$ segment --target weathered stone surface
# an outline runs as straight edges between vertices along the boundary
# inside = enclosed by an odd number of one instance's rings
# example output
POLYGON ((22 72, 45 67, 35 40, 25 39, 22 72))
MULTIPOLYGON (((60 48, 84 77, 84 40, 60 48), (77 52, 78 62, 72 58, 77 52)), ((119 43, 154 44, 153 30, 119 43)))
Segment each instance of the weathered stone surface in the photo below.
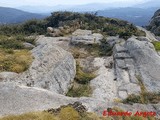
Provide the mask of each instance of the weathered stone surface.
POLYGON ((136 76, 135 69, 134 61, 132 57, 129 53, 127 47, 126 49, 124 45, 116 44, 114 47, 113 51, 114 63, 114 69, 115 79, 117 82, 116 87, 117 85, 118 91, 117 89, 118 97, 120 97, 122 99, 126 98, 129 94, 139 94, 141 90, 139 84, 136 82, 137 80, 135 76, 136 76))
POLYGON ((25 42, 24 44, 23 42, 24 47, 27 49, 33 49, 35 46, 30 43, 25 42))
POLYGON ((153 34, 149 31, 139 26, 137 26, 138 29, 144 31, 146 34, 147 39, 151 42, 153 41, 157 41, 157 39, 156 39, 154 34, 153 34))
POLYGON ((56 38, 40 37, 37 42, 37 44, 38 46, 32 50, 32 53, 35 59, 29 69, 25 72, 19 75, 19 76, 16 81, 17 81, 22 84, 25 85, 33 87, 34 86, 50 90, 50 91, 54 91, 61 94, 65 94, 68 90, 70 87, 75 75, 76 71, 75 65, 75 61, 72 55, 63 49, 56 45, 56 43, 60 38, 56 38))
POLYGON ((140 36, 142 37, 137 37, 138 40, 142 41, 146 41, 150 42, 151 40, 146 37, 140 36))
POLYGON ((103 39, 103 35, 98 33, 96 33, 92 34, 92 31, 88 30, 83 30, 80 29, 76 30, 76 31, 72 33, 71 42, 72 44, 76 44, 80 43, 89 44, 100 43, 100 39, 101 41, 103 39))
POLYGON ((158 36, 160 35, 160 9, 156 11, 154 15, 150 21, 150 24, 147 26, 148 30, 149 30, 153 33, 158 36))
POLYGON ((47 30, 48 33, 52 33, 53 32, 53 28, 52 27, 48 27, 47 30))
POLYGON ((113 70, 109 70, 104 74, 102 74, 97 77, 91 81, 91 86, 93 89, 92 97, 96 99, 98 99, 110 102, 114 100, 115 98, 119 98, 117 96, 117 89, 116 84, 114 80, 114 75, 112 71, 113 70))
POLYGON ((131 105, 127 105, 120 103, 115 103, 109 102, 106 100, 104 100, 104 101, 93 98, 88 98, 84 97, 80 98, 72 98, 61 95, 54 92, 50 92, 50 91, 38 88, 32 87, 20 86, 13 83, 2 83, 1 81, 0 86, 0 116, 4 116, 10 114, 20 114, 35 111, 39 111, 46 110, 51 108, 55 109, 63 105, 67 105, 70 103, 79 102, 83 104, 89 112, 94 112, 100 114, 98 115, 102 115, 102 113, 105 109, 109 108, 118 107, 126 111, 136 112, 137 110, 140 111, 154 111, 158 113, 159 109, 159 104, 155 105, 149 105, 151 104, 145 105, 137 104, 131 105))
POLYGON ((13 72, 0 72, 0 82, 2 81, 13 80, 16 76, 17 78, 18 74, 13 72))
POLYGON ((107 40, 106 41, 112 46, 113 46, 117 43, 121 43, 126 41, 125 40, 120 38, 117 36, 110 36, 106 38, 107 40))
POLYGON ((34 111, 36 111, 48 109, 52 107, 54 108, 58 107, 63 104, 67 104, 72 101, 71 99, 56 93, 48 91, 43 89, 30 87, 22 86, 17 85, 12 83, 0 83, 0 116, 2 115, 17 114, 29 112, 34 111))
MULTIPOLYGON (((89 58, 81 60, 80 64, 89 71, 94 71, 97 76, 95 79, 91 80, 90 85, 93 90, 91 97, 72 98, 61 95, 66 93, 71 86, 74 78, 76 70, 75 65, 75 61, 73 57, 70 53, 66 51, 69 47, 70 37, 48 37, 40 36, 37 42, 37 46, 32 51, 32 53, 35 58, 32 64, 29 69, 25 72, 17 76, 17 74, 10 77, 10 73, 0 73, 0 78, 4 78, 0 83, 0 115, 12 114, 16 114, 40 110, 45 110, 51 108, 56 108, 62 105, 64 105, 78 101, 85 105, 88 111, 99 113, 101 114, 104 109, 111 107, 117 106, 125 110, 133 111, 140 110, 158 111, 159 104, 155 105, 146 105, 134 104, 133 106, 129 105, 125 105, 120 103, 115 104, 113 101, 121 99, 125 99, 128 95, 133 94, 139 94, 141 91, 139 84, 139 77, 140 77, 146 88, 149 92, 160 92, 160 77, 159 73, 160 69, 160 57, 155 50, 152 44, 146 40, 137 40, 137 37, 133 37, 126 41, 114 41, 113 56, 107 57, 89 58)), ((101 36, 97 34, 92 34, 91 31, 87 31, 84 36, 84 38, 87 37, 83 41, 91 40, 89 36, 98 36, 99 39, 101 36)), ((78 31, 81 33, 76 33, 77 37, 81 39, 82 36, 78 36, 77 34, 82 34, 80 30, 78 31)))
POLYGON ((128 50, 130 54, 134 59, 136 63, 141 79, 143 82, 148 91, 155 92, 156 92, 160 91, 160 73, 159 75, 160 67, 160 57, 154 49, 153 45, 149 42, 141 41, 139 41, 135 39, 132 38, 127 41, 125 46, 128 50))
POLYGON ((77 36, 82 35, 83 36, 84 35, 88 35, 86 36, 92 35, 92 31, 90 30, 83 30, 79 29, 72 33, 73 36, 77 36))

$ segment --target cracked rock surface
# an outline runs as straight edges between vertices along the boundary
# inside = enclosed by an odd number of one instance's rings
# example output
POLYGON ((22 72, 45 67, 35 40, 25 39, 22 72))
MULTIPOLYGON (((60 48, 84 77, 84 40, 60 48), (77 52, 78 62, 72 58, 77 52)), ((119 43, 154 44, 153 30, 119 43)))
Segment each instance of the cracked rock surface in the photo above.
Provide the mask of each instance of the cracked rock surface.
MULTIPOLYGON (((158 55, 150 41, 146 40, 139 40, 135 38, 137 37, 132 37, 126 41, 122 40, 114 39, 109 39, 109 41, 113 46, 113 55, 109 56, 89 58, 81 60, 81 63, 90 71, 95 70, 97 77, 90 81, 90 85, 93 90, 91 97, 87 97, 73 98, 65 96, 65 94, 72 85, 76 72, 76 63, 71 53, 67 52, 67 50, 70 46, 69 43, 71 39, 70 37, 48 37, 40 36, 37 41, 37 46, 31 51, 34 57, 33 62, 28 70, 23 73, 19 74, 11 73, 0 73, 0 115, 17 114, 28 112, 50 109, 51 108, 57 108, 62 105, 66 105, 70 103, 79 102, 86 106, 88 111, 95 112, 101 114, 104 109, 117 106, 125 110, 131 111, 135 111, 139 110, 148 111, 146 110, 159 112, 159 104, 150 104, 146 105, 138 104, 129 105, 113 102, 117 99, 125 99, 128 95, 133 94, 139 94, 141 90, 139 82, 143 82, 143 83, 148 92, 160 92, 160 56, 158 55)), ((89 36, 92 31, 81 31, 86 33, 87 32, 89 36)))

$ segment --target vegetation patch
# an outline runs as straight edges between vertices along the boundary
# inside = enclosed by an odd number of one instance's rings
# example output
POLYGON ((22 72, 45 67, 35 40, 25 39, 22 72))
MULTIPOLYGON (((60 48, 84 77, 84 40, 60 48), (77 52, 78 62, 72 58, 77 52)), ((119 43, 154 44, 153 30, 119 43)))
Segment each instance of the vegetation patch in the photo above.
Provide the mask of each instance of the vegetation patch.
POLYGON ((5 71, 7 71, 19 73, 24 71, 27 70, 32 61, 32 57, 30 52, 27 50, 13 50, 9 49, 3 50, 5 49, 0 49, 0 72, 5 71))
POLYGON ((147 91, 142 81, 140 76, 137 76, 137 78, 139 82, 140 88, 141 86, 141 91, 140 95, 136 95, 132 94, 127 97, 127 98, 123 100, 123 103, 128 104, 140 103, 141 104, 147 104, 152 103, 150 104, 155 104, 159 103, 160 99, 160 92, 156 93, 147 92, 147 91))
POLYGON ((76 72, 75 81, 81 84, 88 84, 90 81, 91 80, 95 78, 96 77, 94 73, 88 73, 82 70, 84 69, 81 67, 79 62, 77 60, 76 65, 76 72))
POLYGON ((84 72, 78 61, 76 63, 76 74, 74 82, 72 87, 68 92, 66 95, 72 97, 80 97, 84 96, 89 97, 92 92, 92 89, 89 84, 90 82, 90 80, 94 79, 96 77, 94 73, 90 73, 84 72))
POLYGON ((112 48, 105 40, 101 40, 101 43, 99 44, 90 44, 88 45, 83 43, 79 43, 75 45, 72 45, 71 43, 71 47, 70 51, 73 55, 75 59, 84 58, 86 58, 90 56, 96 57, 111 56, 113 51, 112 52, 112 48))
POLYGON ((119 35, 120 35, 121 38, 125 38, 126 39, 132 36, 132 35, 139 36, 145 36, 145 33, 142 31, 137 29, 134 25, 129 23, 126 21, 124 21, 116 19, 102 17, 95 14, 85 13, 84 14, 75 12, 54 12, 48 17, 42 20, 31 20, 26 22, 22 24, 14 25, 1 25, 0 28, 0 35, 5 35, 10 36, 20 34, 30 35, 33 34, 41 34, 45 35, 47 33, 46 30, 47 27, 53 27, 55 28, 62 27, 66 29, 63 31, 62 31, 64 35, 67 34, 68 34, 76 30, 77 29, 83 29, 92 30, 96 32, 98 31, 104 35, 114 36, 119 35))
POLYGON ((28 113, 20 115, 10 115, 6 117, 0 118, 0 120, 59 120, 54 117, 56 116, 53 116, 53 115, 46 112, 36 112, 34 113, 28 113))
POLYGON ((153 42, 152 42, 156 50, 156 51, 160 51, 160 42, 159 41, 155 41, 153 42))
MULTIPOLYGON (((129 116, 110 116, 102 117, 102 115, 100 116, 95 113, 88 112, 84 111, 81 112, 70 106, 64 106, 60 108, 59 107, 58 110, 52 110, 57 112, 51 112, 47 111, 43 112, 36 112, 28 113, 20 115, 12 115, 1 118, 0 119, 1 120, 156 120, 156 118, 154 117, 149 116, 145 117, 141 116, 133 116, 135 115, 129 116)), ((113 107, 115 108, 110 108, 107 110, 112 110, 114 112, 125 112, 125 111, 117 107, 113 107)), ((80 108, 82 107, 77 107, 80 108)))
POLYGON ((85 97, 83 96, 88 97, 92 94, 92 89, 89 84, 80 84, 76 82, 75 81, 71 89, 69 89, 68 93, 66 95, 70 97, 85 97))
POLYGON ((29 50, 25 49, 23 45, 23 41, 29 41, 29 40, 33 42, 35 40, 28 39, 24 39, 26 38, 21 36, 21 38, 17 36, 7 37, 9 36, 0 36, 0 72, 7 71, 19 73, 24 71, 28 69, 29 66, 32 62, 32 58, 33 60, 31 53, 30 54, 29 50))
POLYGON ((142 93, 139 95, 133 95, 135 94, 130 95, 124 100, 123 101, 124 104, 135 104, 133 103, 147 104, 151 103, 152 104, 158 104, 160 100, 160 93, 153 93, 148 92, 144 93, 142 95, 142 93))

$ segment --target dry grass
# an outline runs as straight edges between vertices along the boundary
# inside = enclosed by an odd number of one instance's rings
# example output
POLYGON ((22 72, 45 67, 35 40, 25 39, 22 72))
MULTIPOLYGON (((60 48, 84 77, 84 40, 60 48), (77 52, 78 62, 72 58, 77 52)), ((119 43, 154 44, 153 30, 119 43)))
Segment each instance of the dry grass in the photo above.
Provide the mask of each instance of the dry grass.
POLYGON ((89 83, 91 83, 89 82, 97 76, 93 73, 90 73, 84 72, 82 67, 81 67, 79 62, 78 61, 77 59, 76 66, 76 75, 74 81, 74 83, 72 87, 68 92, 66 95, 70 97, 83 97, 81 96, 89 97, 92 93, 92 88, 91 88, 89 83))
POLYGON ((30 113, 19 115, 11 115, 6 117, 0 118, 0 120, 60 120, 58 119, 54 116, 46 112, 36 112, 34 113, 30 113))
MULTIPOLYGON (((36 112, 28 113, 20 115, 11 115, 1 118, 0 119, 1 120, 158 120, 154 117, 149 117, 137 116, 131 115, 133 116, 108 116, 104 117, 100 116, 95 113, 88 112, 80 113, 78 112, 73 108, 69 106, 62 108, 58 114, 51 113, 45 112, 36 112)), ((125 112, 125 111, 117 107, 111 108, 113 110, 111 111, 118 112, 125 112)))
POLYGON ((80 118, 81 118, 79 114, 74 108, 70 107, 65 107, 67 108, 63 108, 60 112, 58 116, 59 116, 60 120, 80 120, 80 118))
POLYGON ((0 72, 5 71, 7 71, 19 73, 24 71, 27 70, 32 61, 33 58, 32 57, 30 52, 28 51, 30 50, 12 50, 4 49, 0 49, 0 72))

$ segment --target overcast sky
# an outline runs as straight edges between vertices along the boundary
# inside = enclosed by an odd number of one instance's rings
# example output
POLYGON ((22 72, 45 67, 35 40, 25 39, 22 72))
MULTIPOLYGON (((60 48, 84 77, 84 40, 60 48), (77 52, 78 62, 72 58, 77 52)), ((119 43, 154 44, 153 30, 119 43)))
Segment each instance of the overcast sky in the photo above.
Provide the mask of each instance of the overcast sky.
POLYGON ((16 7, 21 6, 47 6, 62 5, 66 4, 68 5, 81 4, 96 3, 111 3, 120 2, 122 4, 126 4, 131 5, 141 3, 148 1, 150 0, 0 0, 0 6, 16 7))

